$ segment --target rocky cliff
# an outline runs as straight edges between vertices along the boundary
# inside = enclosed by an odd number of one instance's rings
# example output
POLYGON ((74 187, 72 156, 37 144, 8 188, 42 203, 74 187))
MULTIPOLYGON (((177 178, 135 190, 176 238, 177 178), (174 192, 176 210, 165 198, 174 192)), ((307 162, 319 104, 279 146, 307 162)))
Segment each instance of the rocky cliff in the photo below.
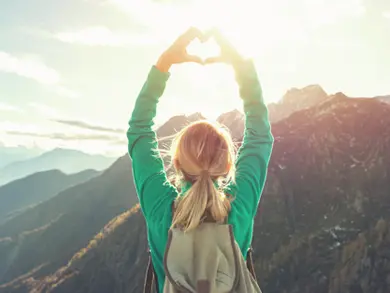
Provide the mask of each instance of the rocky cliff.
POLYGON ((280 101, 276 103, 272 103, 268 105, 270 120, 274 123, 286 118, 294 112, 309 108, 325 101, 328 97, 327 93, 318 85, 310 85, 300 89, 294 88, 287 91, 280 101))

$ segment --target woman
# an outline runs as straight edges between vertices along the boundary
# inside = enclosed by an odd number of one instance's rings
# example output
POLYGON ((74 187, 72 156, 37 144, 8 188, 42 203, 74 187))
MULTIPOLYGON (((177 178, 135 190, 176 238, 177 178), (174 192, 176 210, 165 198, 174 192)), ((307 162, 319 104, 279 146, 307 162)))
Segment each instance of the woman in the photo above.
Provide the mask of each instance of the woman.
POLYGON ((146 220, 148 239, 153 264, 157 277, 159 292, 163 292, 165 275, 163 264, 164 252, 167 244, 168 232, 172 226, 180 227, 186 232, 193 230, 206 218, 216 222, 223 221, 226 217, 228 222, 233 228, 234 237, 244 257, 251 243, 253 231, 253 222, 264 185, 273 143, 267 109, 263 100, 261 87, 253 63, 243 59, 231 45, 218 33, 212 33, 221 50, 220 56, 207 59, 204 63, 199 57, 187 55, 186 48, 195 37, 203 41, 207 38, 198 30, 191 28, 177 39, 172 46, 163 53, 155 66, 153 66, 135 104, 127 133, 129 152, 131 158, 135 184, 142 210, 146 220), (206 64, 221 62, 230 64, 235 71, 245 114, 245 130, 243 142, 235 160, 232 139, 222 127, 204 121, 193 123, 182 130, 176 137, 172 145, 172 163, 176 171, 176 186, 168 183, 162 160, 157 150, 158 146, 155 133, 152 129, 158 101, 162 95, 169 76, 169 70, 172 65, 187 62, 194 62, 206 64), (176 207, 173 216, 172 209, 174 202, 176 207))

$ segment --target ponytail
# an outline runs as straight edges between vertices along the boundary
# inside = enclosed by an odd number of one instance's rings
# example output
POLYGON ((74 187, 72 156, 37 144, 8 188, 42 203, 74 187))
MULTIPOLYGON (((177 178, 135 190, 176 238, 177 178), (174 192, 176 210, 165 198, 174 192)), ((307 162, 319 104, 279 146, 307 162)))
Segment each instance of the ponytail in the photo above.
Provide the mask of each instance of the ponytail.
POLYGON ((172 227, 180 227, 184 232, 188 232, 198 227, 203 221, 206 215, 210 215, 215 222, 219 222, 224 220, 227 217, 230 210, 230 202, 226 197, 223 192, 217 189, 210 175, 207 171, 202 171, 186 194, 179 198, 172 223, 172 227))

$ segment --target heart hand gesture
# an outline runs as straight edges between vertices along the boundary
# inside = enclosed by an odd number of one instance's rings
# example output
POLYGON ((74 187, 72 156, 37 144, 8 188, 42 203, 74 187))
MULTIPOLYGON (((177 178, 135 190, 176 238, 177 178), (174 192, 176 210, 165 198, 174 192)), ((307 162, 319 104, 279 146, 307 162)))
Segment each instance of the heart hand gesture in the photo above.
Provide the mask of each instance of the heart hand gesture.
POLYGON ((226 38, 221 32, 216 29, 212 29, 208 34, 208 37, 211 36, 213 37, 220 48, 220 55, 218 56, 210 57, 205 60, 204 59, 204 64, 220 63, 224 63, 229 64, 234 66, 243 61, 243 58, 234 47, 226 38))
POLYGON ((156 66, 163 71, 168 71, 172 64, 176 64, 188 62, 193 62, 203 64, 203 60, 197 56, 188 54, 186 47, 195 39, 198 38, 202 42, 206 41, 205 37, 201 31, 197 29, 192 27, 192 28, 188 29, 185 33, 178 37, 174 43, 161 55, 156 66))
POLYGON ((201 64, 226 63, 234 66, 244 60, 237 51, 223 35, 218 30, 214 29, 205 34, 204 34, 199 30, 193 27, 177 38, 175 42, 161 55, 156 65, 161 71, 167 72, 173 64, 176 64, 188 62, 193 62, 201 64), (198 56, 188 54, 186 47, 195 39, 198 38, 202 42, 207 41, 210 37, 214 38, 220 48, 220 55, 203 60, 198 56))

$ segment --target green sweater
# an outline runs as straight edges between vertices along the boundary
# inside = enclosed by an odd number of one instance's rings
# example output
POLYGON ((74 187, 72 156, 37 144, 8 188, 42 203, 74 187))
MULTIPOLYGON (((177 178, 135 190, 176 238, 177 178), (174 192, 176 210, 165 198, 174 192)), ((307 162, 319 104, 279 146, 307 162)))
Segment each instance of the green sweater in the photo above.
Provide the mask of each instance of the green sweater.
MULTIPOLYGON (((168 183, 162 159, 158 151, 158 146, 155 133, 152 128, 154 124, 153 120, 156 114, 156 107, 159 99, 163 93, 170 74, 162 72, 153 66, 143 87, 136 101, 127 133, 129 154, 132 160, 132 165, 135 184, 141 208, 147 223, 147 233, 153 264, 157 277, 159 292, 163 292, 165 276, 163 264, 163 259, 168 237, 168 233, 172 220, 171 207, 174 200, 179 195, 177 189, 168 183)), ((252 240, 253 230, 253 221, 266 179, 267 169, 273 145, 273 137, 271 133, 268 112, 263 100, 261 88, 254 65, 251 61, 246 61, 235 67, 236 77, 239 87, 240 96, 243 101, 245 116, 245 128, 243 144, 238 152, 236 163, 236 183, 229 186, 226 192, 235 196, 227 222, 232 225, 235 238, 245 259, 252 240)))

